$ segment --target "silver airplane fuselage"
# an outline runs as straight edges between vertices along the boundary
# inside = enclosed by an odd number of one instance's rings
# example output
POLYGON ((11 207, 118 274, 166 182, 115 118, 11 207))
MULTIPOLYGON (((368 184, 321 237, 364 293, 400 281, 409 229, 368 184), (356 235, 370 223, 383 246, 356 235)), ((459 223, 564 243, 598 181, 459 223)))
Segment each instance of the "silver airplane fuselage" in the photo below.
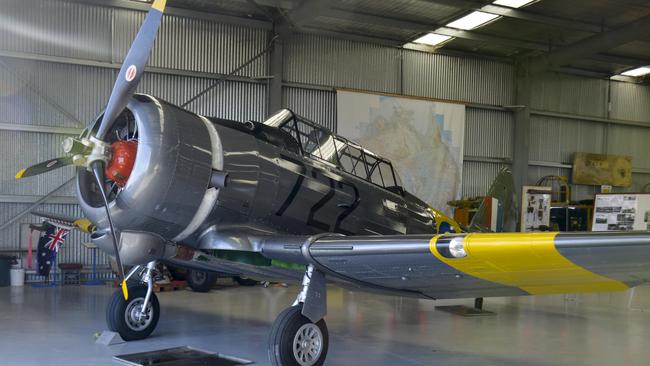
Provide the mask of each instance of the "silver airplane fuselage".
MULTIPOLYGON (((176 244, 196 250, 219 250, 260 253, 260 243, 270 237, 332 233, 351 235, 431 234, 436 232, 435 219, 425 203, 398 187, 386 188, 348 172, 333 163, 306 154, 294 137, 279 128, 254 122, 243 123, 197 115, 148 95, 136 95, 115 124, 115 135, 119 137, 119 130, 130 123, 137 124, 138 149, 134 167, 126 185, 111 197, 109 205, 115 225, 121 236, 120 251, 123 261, 128 264, 140 264, 150 260, 167 259, 177 254, 176 244), (220 173, 224 184, 212 184, 220 173)), ((82 209, 89 219, 97 224, 98 230, 92 237, 99 247, 108 253, 112 251, 104 209, 92 176, 89 172, 80 169, 77 181, 78 196, 82 209)))

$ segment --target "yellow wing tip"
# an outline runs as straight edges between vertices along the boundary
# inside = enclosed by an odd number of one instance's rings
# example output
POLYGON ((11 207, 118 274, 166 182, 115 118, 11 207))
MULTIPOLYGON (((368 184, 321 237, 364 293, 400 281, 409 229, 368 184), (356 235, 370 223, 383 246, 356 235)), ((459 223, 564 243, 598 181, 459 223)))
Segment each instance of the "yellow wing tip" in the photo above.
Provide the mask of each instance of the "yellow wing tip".
POLYGON ((121 286, 124 299, 126 302, 128 299, 128 290, 126 282, 126 280, 123 280, 121 286))
POLYGON ((26 168, 21 169, 19 172, 16 173, 15 178, 17 179, 21 179, 24 174, 26 170, 26 168))
POLYGON ((155 0, 152 5, 152 8, 157 10, 163 13, 166 5, 166 0, 155 0))

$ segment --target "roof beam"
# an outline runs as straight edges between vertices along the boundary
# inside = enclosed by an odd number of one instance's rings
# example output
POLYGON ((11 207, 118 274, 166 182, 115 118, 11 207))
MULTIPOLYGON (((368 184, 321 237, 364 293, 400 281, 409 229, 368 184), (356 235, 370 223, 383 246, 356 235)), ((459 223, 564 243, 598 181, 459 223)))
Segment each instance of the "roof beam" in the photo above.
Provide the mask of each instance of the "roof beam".
POLYGON ((327 0, 302 0, 302 2, 292 9, 288 15, 292 22, 299 26, 311 23, 317 17, 321 15, 325 12, 330 8, 330 2, 327 0))
MULTIPOLYGON (((215 13, 195 11, 181 8, 169 7, 165 7, 165 14, 169 15, 206 20, 220 23, 237 25, 272 30, 272 23, 268 21, 220 14, 215 13)), ((151 6, 149 3, 136 1, 124 0, 68 0, 75 2, 88 4, 96 6, 119 8, 147 12, 151 6)))
POLYGON ((535 22, 543 24, 581 31, 596 33, 603 31, 603 27, 599 25, 572 19, 547 16, 520 9, 516 9, 492 4, 488 4, 484 1, 468 0, 422 0, 427 2, 464 9, 480 10, 505 17, 535 22))
POLYGON ((548 51, 549 47, 545 44, 481 34, 474 31, 466 31, 442 26, 442 25, 433 23, 429 24, 411 21, 402 20, 380 16, 360 13, 354 13, 337 9, 329 9, 321 15, 339 19, 346 19, 355 22, 368 24, 385 26, 390 28, 405 29, 423 32, 435 31, 435 33, 446 35, 458 38, 520 48, 532 50, 548 51))
POLYGON ((432 31, 439 27, 440 25, 433 23, 425 23, 403 20, 381 16, 363 13, 353 12, 337 9, 328 9, 320 15, 327 17, 345 20, 349 20, 351 22, 383 26, 391 28, 412 30, 424 32, 432 31))
POLYGON ((646 59, 641 59, 624 56, 617 55, 604 53, 601 53, 588 57, 593 60, 607 63, 638 67, 641 66, 646 66, 650 64, 650 60, 646 59))
POLYGON ((603 26, 595 24, 578 21, 571 19, 547 16, 512 8, 490 4, 483 6, 480 10, 505 17, 513 18, 521 20, 530 21, 552 26, 581 31, 595 33, 599 33, 605 30, 603 26))
POLYGON ((380 38, 347 32, 343 33, 343 32, 332 31, 314 27, 304 27, 300 30, 305 33, 319 35, 327 36, 331 37, 359 42, 369 43, 383 45, 391 47, 401 47, 404 43, 404 41, 395 39, 384 38, 380 38))
MULTIPOLYGON (((474 31, 466 31, 442 26, 438 24, 428 24, 385 17, 381 16, 351 12, 339 9, 328 9, 321 15, 329 17, 348 20, 367 24, 380 25, 392 28, 406 29, 423 32, 435 31, 437 33, 463 39, 524 49, 528 50, 548 52, 551 48, 546 44, 509 38, 498 37, 484 34, 474 31)), ((588 57, 597 61, 634 66, 649 65, 650 61, 606 54, 595 54, 588 57)), ((358 38, 363 36, 357 35, 355 38, 362 41, 393 45, 400 42, 397 40, 386 40, 373 37, 364 37, 364 39, 358 38)), ((327 32, 330 35, 341 37, 343 33, 327 32)), ((318 30, 323 35, 326 31, 322 30, 318 30)), ((316 28, 311 28, 311 32, 315 32, 316 28)))
POLYGON ((479 33, 446 27, 441 27, 436 29, 435 33, 449 36, 464 39, 501 45, 531 50, 544 51, 549 51, 549 46, 540 43, 514 39, 493 36, 479 33))
POLYGON ((596 54, 630 42, 644 36, 650 29, 650 15, 639 19, 622 27, 598 34, 572 44, 557 49, 545 55, 540 56, 532 60, 530 66, 531 72, 536 73, 548 69, 560 67, 568 64, 577 59, 590 57, 596 54))

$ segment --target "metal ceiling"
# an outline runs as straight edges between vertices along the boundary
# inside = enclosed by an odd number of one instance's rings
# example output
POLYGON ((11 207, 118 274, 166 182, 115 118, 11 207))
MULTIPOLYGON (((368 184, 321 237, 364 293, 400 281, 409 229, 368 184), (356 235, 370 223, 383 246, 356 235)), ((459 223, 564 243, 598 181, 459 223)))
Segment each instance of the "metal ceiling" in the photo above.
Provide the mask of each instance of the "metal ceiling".
MULTIPOLYGON (((551 69, 600 77, 609 77, 629 68, 650 64, 650 0, 540 0, 518 10, 492 5, 492 0, 169 0, 169 6, 198 14, 221 16, 227 21, 251 26, 284 24, 294 31, 330 35, 344 38, 392 45, 399 47, 430 31, 455 36, 453 40, 445 44, 438 52, 451 52, 510 59, 521 58, 532 61, 536 68, 551 69), (501 15, 499 19, 471 31, 461 31, 443 26, 449 22, 480 8, 486 11, 501 15)), ((118 0, 106 0, 101 3, 122 6, 135 1, 118 0)))

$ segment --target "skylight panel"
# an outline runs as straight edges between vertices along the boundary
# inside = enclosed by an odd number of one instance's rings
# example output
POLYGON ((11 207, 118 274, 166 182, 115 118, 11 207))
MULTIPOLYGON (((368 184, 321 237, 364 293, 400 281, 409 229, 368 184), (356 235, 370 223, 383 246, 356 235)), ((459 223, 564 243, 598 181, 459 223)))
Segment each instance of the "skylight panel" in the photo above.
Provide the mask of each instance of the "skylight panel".
POLYGON ((536 0, 497 0, 493 2, 493 4, 498 5, 514 8, 520 8, 525 6, 535 1, 536 0))
POLYGON ((650 67, 639 67, 634 69, 633 69, 625 71, 626 72, 621 73, 622 76, 637 77, 643 76, 649 74, 650 74, 650 67))
POLYGON ((483 12, 479 11, 475 11, 465 16, 450 23, 446 25, 448 27, 465 30, 470 30, 474 29, 491 21, 499 17, 498 15, 483 12))
POLYGON ((429 33, 413 41, 413 43, 430 45, 431 46, 436 46, 445 42, 453 38, 449 36, 432 33, 429 33))

